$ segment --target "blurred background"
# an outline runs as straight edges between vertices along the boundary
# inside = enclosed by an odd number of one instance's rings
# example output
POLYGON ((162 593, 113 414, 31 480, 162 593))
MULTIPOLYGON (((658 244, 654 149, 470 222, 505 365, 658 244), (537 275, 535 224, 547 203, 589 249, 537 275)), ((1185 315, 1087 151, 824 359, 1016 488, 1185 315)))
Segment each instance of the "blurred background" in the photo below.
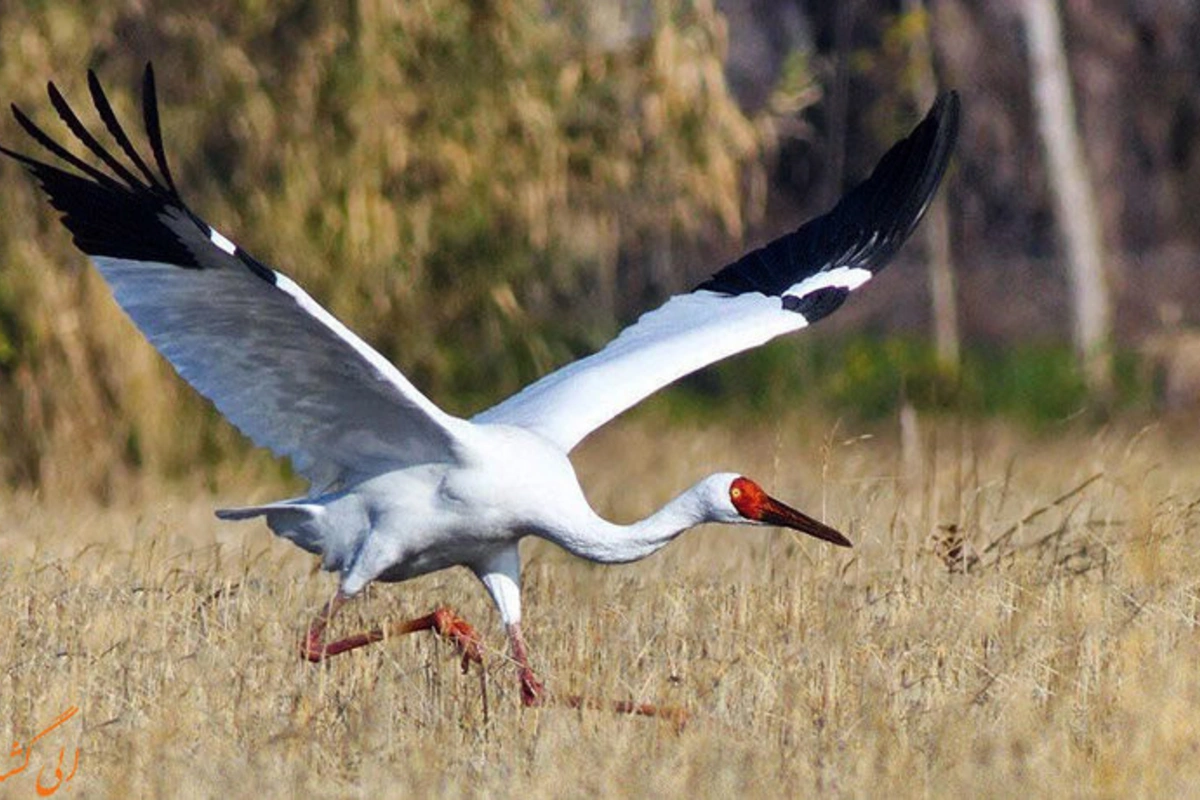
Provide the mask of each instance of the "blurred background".
MULTIPOLYGON (((530 0, 322 3, 313 0, 77 3, 0 1, 0 93, 52 132, 65 135, 43 92, 52 78, 89 121, 85 69, 95 68, 136 141, 140 141, 140 73, 147 60, 155 64, 165 140, 176 181, 194 210, 259 258, 284 271, 397 364, 440 405, 470 415, 560 364, 598 348, 621 327, 672 293, 690 288, 736 256, 826 209, 915 124, 940 89, 957 88, 965 110, 957 154, 936 206, 892 267, 832 318, 812 330, 700 374, 656 402, 674 410, 738 408, 763 414, 798 405, 838 417, 893 421, 901 410, 1014 417, 1034 427, 1119 414, 1185 414, 1200 401, 1199 269, 1200 223, 1200 6, 1184 0, 962 0, 537 2, 530 0)), ((111 496, 132 474, 219 480, 221 463, 251 447, 180 381, 125 320, 28 178, 6 160, 0 234, 0 480, 10 486, 111 496)), ((0 121, 0 143, 40 156, 14 122, 0 121)))

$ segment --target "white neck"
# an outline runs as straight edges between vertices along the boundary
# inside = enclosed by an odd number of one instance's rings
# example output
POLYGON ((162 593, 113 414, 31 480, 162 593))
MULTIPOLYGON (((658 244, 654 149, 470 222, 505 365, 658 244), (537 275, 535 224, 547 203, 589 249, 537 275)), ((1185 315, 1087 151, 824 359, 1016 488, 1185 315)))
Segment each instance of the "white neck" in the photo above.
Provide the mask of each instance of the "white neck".
POLYGON ((626 563, 642 559, 654 553, 685 531, 699 524, 715 519, 699 492, 699 484, 670 501, 658 511, 643 520, 627 525, 611 523, 592 512, 582 519, 546 532, 547 537, 577 556, 600 563, 626 563))

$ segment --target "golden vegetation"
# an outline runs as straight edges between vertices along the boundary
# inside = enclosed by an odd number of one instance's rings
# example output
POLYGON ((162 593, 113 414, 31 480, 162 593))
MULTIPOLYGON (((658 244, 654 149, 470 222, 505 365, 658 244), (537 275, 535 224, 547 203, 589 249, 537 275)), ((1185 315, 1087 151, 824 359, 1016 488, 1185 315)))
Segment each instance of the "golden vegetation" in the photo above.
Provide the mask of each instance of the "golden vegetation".
MULTIPOLYGON (((618 519, 639 515, 707 470, 734 467, 847 530, 857 547, 846 552, 774 531, 715 528, 692 533, 645 564, 595 568, 535 542, 527 548, 526 619, 536 663, 551 686, 601 697, 655 700, 689 707, 693 722, 678 736, 668 724, 595 712, 522 710, 491 607, 472 577, 457 571, 373 590, 338 623, 342 630, 451 603, 482 629, 489 647, 489 714, 485 717, 477 679, 460 675, 453 649, 424 634, 384 643, 316 667, 299 662, 293 651, 303 624, 332 590, 332 578, 311 573, 312 559, 255 525, 218 525, 210 507, 231 497, 145 486, 154 499, 136 506, 4 495, 0 603, 0 730, 24 742, 73 703, 81 713, 35 747, 33 765, 53 761, 58 747, 83 748, 73 790, 89 796, 635 796, 858 795, 1179 795, 1196 784, 1200 689, 1194 487, 1200 474, 1190 445, 1170 431, 1113 429, 1033 441, 1001 426, 940 426, 918 434, 905 457, 894 442, 803 416, 753 430, 690 430, 649 415, 601 433, 579 456, 581 475, 596 506, 618 519)), ((33 796, 33 770, 9 779, 4 796, 33 796)))
MULTIPOLYGON (((541 675, 558 691, 677 704, 694 712, 684 732, 654 721, 559 709, 522 711, 488 600, 471 576, 456 571, 371 591, 339 620, 339 631, 452 604, 484 631, 490 646, 487 714, 476 677, 459 675, 452 649, 425 635, 383 643, 314 668, 293 655, 302 626, 333 589, 309 557, 255 525, 218 524, 210 509, 285 493, 274 462, 246 447, 143 343, 78 257, 36 191, 7 163, 0 262, 0 540, 0 734, 25 745, 72 705, 81 711, 33 746, 31 767, 4 780, 0 797, 34 796, 36 770, 77 745, 82 755, 69 789, 85 796, 602 796, 1186 794, 1197 783, 1198 615, 1194 439, 1157 428, 1059 432, 1036 440, 993 422, 909 427, 905 446, 806 415, 734 430, 665 423, 661 405, 600 433, 577 458, 594 505, 617 519, 640 515, 711 469, 741 469, 782 497, 845 529, 858 546, 848 553, 775 531, 712 529, 694 533, 645 564, 598 569, 534 541, 526 548, 526 624, 541 675)), ((720 72, 724 27, 708 2, 658 4, 648 37, 607 36, 584 3, 484 2, 242 3, 9 4, 0 18, 0 90, 50 126, 41 86, 50 77, 81 101, 84 66, 97 66, 123 118, 137 120, 136 80, 145 59, 156 61, 171 163, 195 208, 253 252, 287 270, 457 412, 498 396, 605 335, 625 309, 616 289, 655 289, 657 253, 706 226, 736 236, 753 206, 744 193, 770 140, 769 124, 745 120, 728 99, 720 72), (638 255, 647 272, 621 284, 622 254, 638 255)), ((812 101, 804 76, 790 76, 789 97, 812 101)), ((0 141, 19 141, 15 126, 4 123, 0 141)))

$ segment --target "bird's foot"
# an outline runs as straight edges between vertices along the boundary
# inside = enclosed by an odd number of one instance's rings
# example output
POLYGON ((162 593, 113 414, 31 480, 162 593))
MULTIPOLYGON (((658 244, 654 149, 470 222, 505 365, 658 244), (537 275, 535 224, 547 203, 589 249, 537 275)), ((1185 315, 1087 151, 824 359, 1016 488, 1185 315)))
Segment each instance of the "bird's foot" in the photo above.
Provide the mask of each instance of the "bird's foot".
POLYGON ((521 698, 523 706, 530 707, 543 705, 546 699, 546 692, 543 684, 527 665, 520 670, 521 698))
POLYGON ((674 725, 676 732, 682 731, 690 718, 690 714, 686 709, 672 706, 664 706, 646 703, 637 703, 633 701, 613 701, 612 710, 618 714, 645 716, 666 720, 674 725))
POLYGON ((301 658, 312 663, 319 663, 326 657, 325 644, 323 640, 323 632, 312 627, 310 627, 301 641, 298 649, 301 658))
POLYGON ((431 614, 433 621, 433 629, 441 636, 448 639, 455 644, 462 658, 461 664, 463 673, 467 672, 471 663, 482 665, 481 638, 476 630, 455 612, 447 608, 439 608, 431 614))
POLYGON ((690 718, 689 712, 682 708, 623 700, 605 701, 596 698, 579 695, 565 695, 557 701, 569 708, 607 711, 620 715, 627 715, 651 717, 665 720, 673 724, 677 732, 683 730, 690 718))
POLYGON ((339 591, 313 619, 300 643, 299 653, 302 658, 313 663, 318 663, 331 656, 378 640, 378 636, 368 633, 331 643, 326 643, 324 637, 327 626, 337 612, 349 599, 339 591))
POLYGON ((511 644, 513 662, 518 668, 522 706, 527 707, 564 706, 569 708, 607 710, 618 714, 647 716, 665 719, 673 723, 677 731, 682 730, 689 718, 688 712, 680 708, 639 703, 631 701, 604 701, 579 695, 560 695, 546 690, 544 685, 537 677, 529 663, 528 650, 519 622, 507 625, 511 644))

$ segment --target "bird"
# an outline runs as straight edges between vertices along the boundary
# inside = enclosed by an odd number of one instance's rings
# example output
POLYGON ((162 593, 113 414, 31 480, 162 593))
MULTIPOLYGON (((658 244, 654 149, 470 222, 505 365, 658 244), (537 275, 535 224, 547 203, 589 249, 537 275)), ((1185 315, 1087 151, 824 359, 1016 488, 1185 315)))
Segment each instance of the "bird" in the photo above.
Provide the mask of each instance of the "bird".
MULTIPOLYGON (((221 520, 263 519, 271 532, 320 557, 323 569, 337 574, 337 590, 301 635, 300 656, 315 663, 391 636, 429 630, 455 644, 464 670, 482 662, 482 636, 454 610, 443 606, 422 617, 328 642, 326 630, 336 612, 373 582, 395 582, 462 565, 477 575, 496 606, 518 674, 522 704, 535 707, 551 696, 533 669, 522 627, 520 540, 536 536, 588 561, 612 564, 642 560, 700 523, 784 527, 841 547, 852 545, 842 533, 773 497, 741 472, 723 471, 705 477, 647 517, 627 525, 607 521, 587 502, 569 455, 586 436, 647 396, 704 366, 815 323, 836 310, 888 263, 916 227, 943 179, 957 139, 960 98, 952 90, 937 98, 923 120, 886 152, 872 172, 825 213, 719 269, 706 280, 644 314, 600 350, 554 371, 471 419, 448 414, 421 392, 403 373, 284 274, 264 264, 195 214, 182 198, 169 168, 162 136, 153 66, 147 63, 142 78, 142 117, 153 163, 143 157, 119 120, 94 70, 86 74, 92 105, 111 141, 107 146, 84 124, 52 81, 46 86, 51 106, 88 158, 77 155, 11 105, 18 126, 53 158, 43 161, 2 145, 0 152, 24 166, 41 187, 77 246, 104 278, 118 304, 176 372, 254 443, 288 460, 309 485, 304 496, 215 512, 221 520)), ((653 714, 653 707, 622 702, 620 710, 653 714)))

